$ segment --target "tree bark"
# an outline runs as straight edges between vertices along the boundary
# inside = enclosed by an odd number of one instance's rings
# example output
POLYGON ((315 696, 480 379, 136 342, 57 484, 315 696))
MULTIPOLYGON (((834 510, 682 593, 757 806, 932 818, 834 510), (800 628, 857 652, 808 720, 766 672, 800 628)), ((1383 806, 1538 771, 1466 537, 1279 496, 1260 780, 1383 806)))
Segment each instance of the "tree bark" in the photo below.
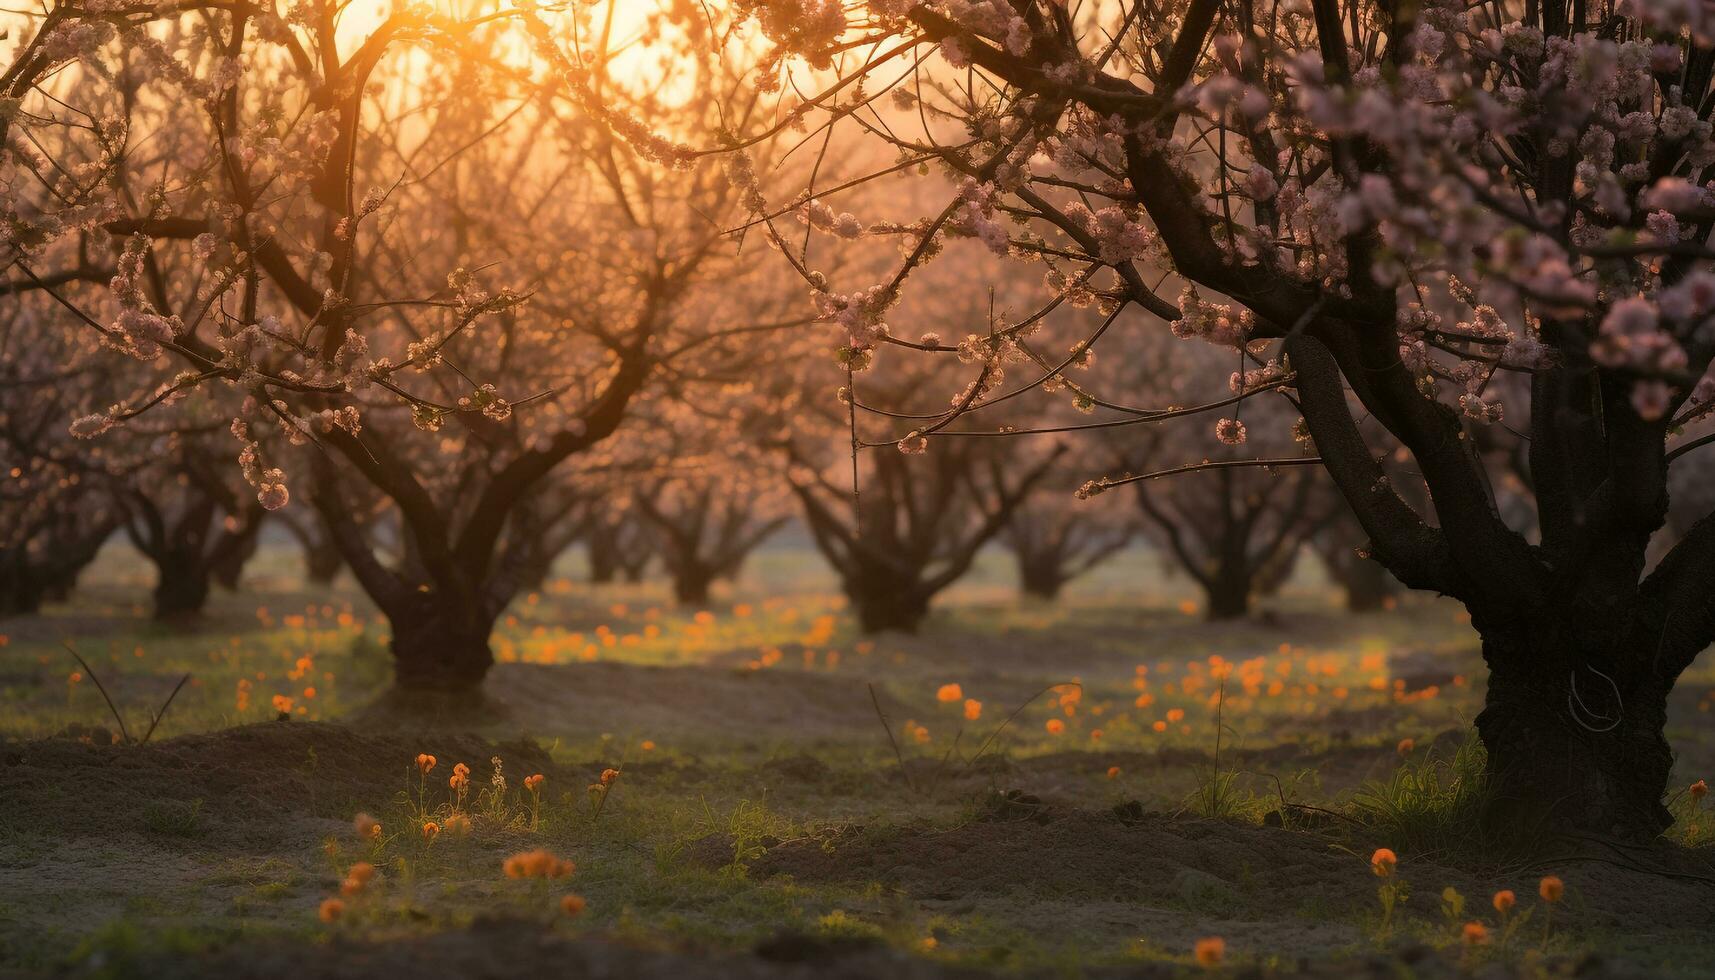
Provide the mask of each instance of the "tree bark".
POLYGON ((674 563, 672 570, 673 587, 676 600, 680 605, 705 605, 708 600, 711 587, 718 574, 717 570, 705 566, 699 563, 681 562, 674 563))
POLYGON ((1058 562, 1038 555, 1028 555, 1022 550, 1015 551, 1021 592, 1027 597, 1048 602, 1056 601, 1067 582, 1067 577, 1063 574, 1058 562))
POLYGON ((1223 622, 1244 618, 1250 614, 1254 589, 1251 575, 1245 570, 1237 570, 1224 566, 1216 576, 1204 584, 1206 600, 1205 619, 1211 622, 1223 622))
POLYGON ((855 607, 862 632, 872 634, 888 631, 916 634, 927 617, 932 593, 915 583, 903 579, 889 569, 874 569, 845 578, 845 591, 855 607))
POLYGON ((1489 797, 1486 821, 1497 835, 1539 833, 1546 829, 1571 829, 1628 839, 1653 839, 1672 824, 1672 818, 1662 802, 1674 757, 1664 735, 1668 686, 1648 677, 1628 684, 1611 683, 1605 674, 1563 647, 1552 649, 1532 648, 1545 633, 1535 632, 1536 641, 1520 632, 1484 634, 1483 650, 1492 669, 1485 704, 1475 723, 1488 755, 1489 797))
POLYGON ((199 555, 193 555, 181 550, 175 550, 157 557, 157 582, 153 592, 153 619, 162 622, 180 622, 195 618, 203 611, 210 592, 211 568, 199 555))
POLYGON ((494 662, 489 640, 493 624, 492 619, 454 599, 426 594, 410 611, 389 612, 389 620, 394 630, 391 647, 395 662, 395 687, 409 693, 453 694, 478 690, 494 662))
POLYGON ((12 554, 9 549, 0 550, 0 616, 27 615, 39 612, 50 584, 33 572, 26 556, 12 554))

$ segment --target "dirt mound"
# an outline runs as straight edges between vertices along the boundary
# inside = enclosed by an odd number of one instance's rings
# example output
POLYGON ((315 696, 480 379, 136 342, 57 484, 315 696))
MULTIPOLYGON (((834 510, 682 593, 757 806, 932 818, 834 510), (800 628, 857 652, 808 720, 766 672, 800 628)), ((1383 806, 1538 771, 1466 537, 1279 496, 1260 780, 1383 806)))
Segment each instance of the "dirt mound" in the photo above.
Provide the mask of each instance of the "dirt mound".
POLYGON ((102 973, 163 978, 196 978, 216 976, 237 980, 283 977, 368 979, 380 976, 471 978, 557 977, 572 978, 680 978, 693 976, 718 980, 866 980, 876 977, 922 980, 984 976, 977 972, 942 966, 872 943, 834 942, 806 937, 779 937, 759 945, 753 954, 650 950, 570 936, 535 923, 509 919, 479 919, 466 929, 380 942, 359 942, 341 938, 323 946, 288 941, 243 944, 241 948, 206 956, 139 959, 121 964, 101 963, 102 973))
POLYGON ((946 900, 974 894, 1024 893, 1033 898, 1134 902, 1226 903, 1257 899, 1276 905, 1297 896, 1345 911, 1373 900, 1373 888, 1359 860, 1331 849, 1329 840, 1305 833, 1199 820, 1176 820, 1149 814, 1127 825, 1111 814, 1049 808, 1045 819, 984 819, 942 831, 919 825, 884 829, 847 828, 823 838, 790 841, 768 851, 751 869, 758 875, 788 875, 801 880, 881 883, 917 896, 946 900))
POLYGON ((164 842, 176 836, 194 837, 202 844, 239 834, 253 847, 271 843, 257 838, 277 825, 283 831, 292 821, 261 819, 312 816, 347 820, 356 806, 378 806, 417 781, 413 760, 423 751, 436 756, 443 771, 462 760, 480 775, 488 773, 490 757, 500 756, 509 774, 558 773, 545 750, 529 741, 495 743, 470 735, 384 735, 321 723, 271 722, 176 738, 143 746, 123 746, 61 738, 0 745, 0 787, 10 818, 38 833, 56 837, 96 835, 106 840, 129 831, 147 833, 164 842), (222 820, 223 815, 242 813, 243 820, 222 820))
MULTIPOLYGON (((501 664, 492 671, 486 685, 490 697, 506 706, 509 727, 530 732, 564 734, 572 723, 584 735, 602 732, 644 734, 651 738, 716 735, 763 742, 789 735, 795 738, 828 738, 880 732, 866 684, 856 676, 814 674, 796 670, 690 666, 654 667, 608 662, 556 666, 501 664)), ((896 713, 900 708, 883 694, 883 708, 896 713)))

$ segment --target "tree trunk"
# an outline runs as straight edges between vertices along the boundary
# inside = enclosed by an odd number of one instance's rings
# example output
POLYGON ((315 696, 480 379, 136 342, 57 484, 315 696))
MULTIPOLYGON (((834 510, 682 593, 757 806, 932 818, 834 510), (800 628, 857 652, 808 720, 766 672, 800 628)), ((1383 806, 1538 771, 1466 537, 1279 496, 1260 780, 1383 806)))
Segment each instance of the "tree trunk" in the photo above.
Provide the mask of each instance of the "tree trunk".
POLYGON ((1022 552, 1017 552, 1017 563, 1021 591, 1026 597, 1051 602, 1057 600, 1067 581, 1058 564, 1051 559, 1035 556, 1027 556, 1022 552))
POLYGON ((593 536, 587 546, 587 558, 589 570, 589 581, 593 584, 612 584, 616 579, 620 569, 619 562, 610 544, 593 536))
POLYGON ((676 600, 680 605, 691 606, 701 606, 707 603, 711 586, 716 576, 716 571, 699 564, 686 563, 674 567, 672 573, 673 587, 676 600))
POLYGON ((211 575, 213 582, 228 591, 238 591, 243 568, 259 549, 260 521, 240 533, 238 539, 225 547, 211 565, 211 575))
POLYGON ((395 661, 395 688, 407 693, 455 694, 472 692, 480 687, 494 661, 489 642, 493 622, 458 601, 426 599, 405 614, 388 613, 393 632, 391 647, 395 661))
POLYGON ((902 580, 896 573, 877 572, 872 574, 846 578, 845 590, 856 609, 861 630, 866 634, 893 631, 915 634, 929 611, 929 595, 914 583, 902 580))
POLYGON ((1398 582, 1383 566, 1372 560, 1355 558, 1339 567, 1330 566, 1330 570, 1345 592, 1345 608, 1352 613, 1374 612, 1390 607, 1398 592, 1398 582))
POLYGON ((338 549, 330 542, 323 541, 304 545, 305 578, 307 582, 322 586, 327 586, 333 583, 344 566, 345 562, 338 549))
POLYGON ((33 572, 27 559, 21 555, 14 556, 0 549, 0 616, 27 615, 39 612, 49 584, 33 572))
POLYGON ((1229 621, 1242 618, 1250 614, 1253 589, 1252 576, 1244 571, 1223 567, 1204 587, 1206 598, 1205 620, 1213 622, 1229 621))
POLYGON ((174 551, 158 558, 155 563, 157 568, 157 582, 153 594, 153 619, 164 622, 189 620, 198 617, 203 610, 210 591, 211 570, 199 556, 174 551))
POLYGON ((1483 647, 1491 672, 1485 706, 1475 723, 1488 754, 1489 800, 1486 821, 1496 834, 1534 835, 1546 829, 1579 831, 1636 840, 1655 838, 1673 822, 1662 801, 1674 759, 1665 735, 1667 686, 1648 677, 1632 683, 1612 683, 1594 660, 1561 643, 1548 650, 1540 645, 1545 631, 1533 631, 1534 643, 1521 632, 1510 637, 1485 634, 1483 647))

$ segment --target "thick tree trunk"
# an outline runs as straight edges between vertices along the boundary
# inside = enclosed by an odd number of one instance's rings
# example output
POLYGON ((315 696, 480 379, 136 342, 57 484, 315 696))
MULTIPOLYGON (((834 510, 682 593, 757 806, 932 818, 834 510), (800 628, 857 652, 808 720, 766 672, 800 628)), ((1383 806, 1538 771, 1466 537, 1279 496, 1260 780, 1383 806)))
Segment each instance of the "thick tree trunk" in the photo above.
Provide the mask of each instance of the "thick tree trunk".
POLYGON ((1390 607, 1397 596, 1399 588, 1397 580, 1376 561, 1355 558, 1342 566, 1330 568, 1345 594, 1345 604, 1347 611, 1355 613, 1376 612, 1390 607))
POLYGON ((1548 831, 1577 831, 1637 840, 1655 838, 1673 822, 1662 802, 1674 758, 1665 737, 1667 686, 1655 681, 1617 682, 1569 643, 1547 650, 1518 635, 1504 636, 1484 636, 1484 649, 1491 671, 1485 706, 1475 722, 1488 756, 1490 802, 1486 818, 1495 835, 1530 835, 1548 831))
POLYGON ((611 584, 616 580, 621 567, 611 546, 597 538, 592 538, 587 545, 587 557, 589 572, 589 581, 593 584, 611 584))
POLYGON ((479 689, 494 661, 489 644, 492 623, 488 618, 453 601, 441 602, 426 600, 408 614, 388 614, 393 633, 391 647, 395 662, 395 687, 405 693, 455 694, 472 692, 479 689))
POLYGON ((153 594, 153 619, 164 622, 182 621, 197 618, 204 609, 210 591, 211 569, 199 556, 176 552, 171 552, 156 559, 158 579, 153 594))
POLYGON ((1039 557, 1028 557, 1021 552, 1016 554, 1021 592, 1027 597, 1051 602, 1057 600, 1067 582, 1067 578, 1057 563, 1050 559, 1039 557))
POLYGON ((260 522, 256 522, 254 526, 242 532, 240 537, 222 550, 211 566, 211 577, 214 583, 228 591, 237 591, 244 567, 259 549, 260 522))
POLYGON ((1212 622, 1228 621, 1242 618, 1250 614, 1253 591, 1253 577, 1245 571, 1223 568, 1218 571, 1214 578, 1204 584, 1206 599, 1205 619, 1212 622))
POLYGON ((930 597, 925 590, 898 576, 880 572, 859 578, 847 577, 844 588, 857 612, 861 630, 867 634, 889 631, 916 633, 928 613, 930 597))
POLYGON ((716 570, 708 568, 700 564, 693 565, 680 565, 672 569, 673 588, 676 600, 681 605, 705 605, 708 600, 711 586, 717 574, 716 570))
POLYGON ((38 612, 47 593, 50 584, 37 575, 23 556, 14 556, 0 549, 0 616, 26 615, 38 612))
POLYGON ((312 545, 305 545, 304 550, 305 576, 307 582, 322 586, 332 585, 345 563, 338 549, 330 542, 318 542, 312 545))

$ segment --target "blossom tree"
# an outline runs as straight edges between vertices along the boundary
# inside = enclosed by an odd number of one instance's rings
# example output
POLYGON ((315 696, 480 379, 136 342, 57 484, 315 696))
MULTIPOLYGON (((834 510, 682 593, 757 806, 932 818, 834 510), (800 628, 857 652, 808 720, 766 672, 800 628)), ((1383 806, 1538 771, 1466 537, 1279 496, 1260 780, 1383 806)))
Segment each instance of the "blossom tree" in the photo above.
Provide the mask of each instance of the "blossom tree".
MULTIPOLYGON (((1497 825, 1562 827, 1649 838, 1671 822, 1662 800, 1673 756, 1663 733, 1668 692, 1715 635, 1715 517, 1704 515, 1651 570, 1644 556, 1668 509, 1670 465, 1707 443, 1679 434, 1711 407, 1712 222, 1711 18, 1705 5, 1627 0, 1615 5, 1288 0, 1260 5, 1201 0, 1169 5, 1008 0, 873 0, 862 5, 742 3, 769 42, 774 68, 801 81, 821 123, 952 176, 944 205, 927 211, 897 272, 874 283, 836 284, 803 270, 854 349, 941 347, 893 336, 884 326, 914 276, 950 237, 973 236, 1018 260, 1044 264, 1051 289, 1091 289, 1109 306, 1138 306, 1183 337, 1219 344, 1291 390, 1318 458, 1370 540, 1370 552, 1406 586, 1452 595, 1469 609, 1490 673, 1480 718, 1497 825), (1490 381, 1523 374, 1537 535, 1508 524, 1496 502, 1474 434, 1509 411, 1490 381), (1431 506, 1417 508, 1390 483, 1356 422, 1371 417, 1407 452, 1431 506)), ((825 208, 837 185, 806 188, 825 208)))
MULTIPOLYGON (((614 34, 613 3, 558 12, 525 7, 452 17, 411 6, 366 23, 342 22, 343 4, 310 0, 278 16, 271 8, 114 3, 56 8, 18 48, 8 73, 7 257, 25 283, 63 305, 68 322, 152 371, 173 397, 194 389, 226 411, 239 473, 262 509, 287 507, 294 472, 359 583, 392 622, 397 688, 407 692, 470 692, 493 664, 488 632, 513 593, 537 513, 527 501, 560 464, 609 438, 649 386, 729 351, 722 322, 682 315, 682 300, 707 280, 743 288, 728 227, 736 192, 712 165, 697 169, 671 139, 645 138, 639 116, 684 136, 751 124, 757 94, 710 57, 695 10, 667 3, 642 28, 682 86, 616 82, 607 58, 636 39, 614 34), (398 515, 400 555, 388 557, 362 524, 369 492, 385 497, 398 515)), ((79 436, 111 436, 157 405, 154 395, 119 399, 73 424, 79 436)))

